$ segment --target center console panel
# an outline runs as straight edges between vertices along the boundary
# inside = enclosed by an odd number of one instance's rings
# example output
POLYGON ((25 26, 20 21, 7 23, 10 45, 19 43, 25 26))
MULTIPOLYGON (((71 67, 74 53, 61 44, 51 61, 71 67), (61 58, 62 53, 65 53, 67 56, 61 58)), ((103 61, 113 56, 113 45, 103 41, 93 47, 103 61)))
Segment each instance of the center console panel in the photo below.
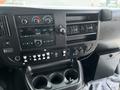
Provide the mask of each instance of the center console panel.
POLYGON ((58 60, 73 58, 74 58, 77 56, 84 56, 88 54, 94 50, 95 49, 98 31, 98 17, 99 13, 92 14, 92 15, 87 14, 83 15, 78 13, 68 13, 70 14, 66 14, 65 19, 64 21, 59 22, 55 19, 60 19, 60 17, 53 15, 55 14, 49 15, 29 15, 20 16, 22 15, 15 16, 15 20, 17 28, 20 43, 20 47, 22 51, 20 57, 23 60, 21 61, 23 65, 27 64, 31 64, 40 63, 48 61, 48 62, 53 60, 53 61, 57 59, 58 60), (94 18, 94 19, 91 18, 95 17, 94 18), (73 18, 72 20, 70 19, 73 18))

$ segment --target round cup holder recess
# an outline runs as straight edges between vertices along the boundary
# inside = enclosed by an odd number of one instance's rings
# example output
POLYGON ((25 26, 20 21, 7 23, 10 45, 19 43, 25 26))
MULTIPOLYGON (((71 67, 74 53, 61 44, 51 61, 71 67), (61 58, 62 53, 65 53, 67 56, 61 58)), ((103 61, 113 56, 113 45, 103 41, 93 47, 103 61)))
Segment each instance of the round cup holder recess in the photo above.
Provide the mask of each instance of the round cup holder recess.
POLYGON ((37 76, 33 79, 32 83, 34 88, 37 89, 47 88, 48 82, 47 78, 43 75, 41 76, 37 76))
POLYGON ((39 75, 33 78, 32 83, 33 87, 36 89, 48 89, 52 88, 52 84, 56 85, 61 84, 64 80, 66 84, 69 84, 77 80, 78 80, 79 75, 78 71, 72 68, 73 69, 68 69, 64 71, 64 74, 57 72, 53 72, 55 73, 50 74, 49 79, 49 81, 46 76, 42 75, 39 75))
POLYGON ((62 83, 64 79, 63 75, 57 72, 58 73, 52 73, 50 76, 50 82, 53 84, 58 84, 62 83))
POLYGON ((66 83, 71 83, 76 80, 78 79, 79 75, 78 71, 74 69, 68 69, 64 72, 65 80, 66 83))

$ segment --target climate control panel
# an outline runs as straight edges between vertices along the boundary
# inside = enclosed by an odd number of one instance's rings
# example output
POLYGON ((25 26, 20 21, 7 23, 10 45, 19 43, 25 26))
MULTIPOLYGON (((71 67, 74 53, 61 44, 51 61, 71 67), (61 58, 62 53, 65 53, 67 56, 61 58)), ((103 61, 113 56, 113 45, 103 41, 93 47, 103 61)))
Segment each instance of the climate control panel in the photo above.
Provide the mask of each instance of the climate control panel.
POLYGON ((53 16, 54 15, 50 15, 46 14, 48 15, 18 15, 15 17, 18 25, 27 25, 40 24, 53 24, 54 23, 53 19, 54 21, 53 16))
POLYGON ((55 45, 55 27, 54 22, 53 15, 19 15, 14 18, 16 18, 16 22, 19 38, 20 36, 20 40, 21 48, 24 49, 32 49, 44 47, 49 46, 55 45))

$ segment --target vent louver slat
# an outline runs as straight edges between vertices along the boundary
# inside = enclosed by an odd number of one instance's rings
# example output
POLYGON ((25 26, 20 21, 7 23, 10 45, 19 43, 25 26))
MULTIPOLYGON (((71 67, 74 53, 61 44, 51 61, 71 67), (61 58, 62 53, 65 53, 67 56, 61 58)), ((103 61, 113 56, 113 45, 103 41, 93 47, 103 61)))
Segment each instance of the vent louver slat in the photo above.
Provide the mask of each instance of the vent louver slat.
POLYGON ((6 20, 6 16, 1 15, 0 18, 0 37, 2 37, 8 35, 7 31, 8 31, 7 23, 6 20))
POLYGON ((98 19, 98 13, 94 13, 86 14, 72 13, 68 13, 67 15, 66 13, 66 22, 68 23, 81 22, 85 22, 88 21, 86 22, 91 21, 97 21, 98 19))

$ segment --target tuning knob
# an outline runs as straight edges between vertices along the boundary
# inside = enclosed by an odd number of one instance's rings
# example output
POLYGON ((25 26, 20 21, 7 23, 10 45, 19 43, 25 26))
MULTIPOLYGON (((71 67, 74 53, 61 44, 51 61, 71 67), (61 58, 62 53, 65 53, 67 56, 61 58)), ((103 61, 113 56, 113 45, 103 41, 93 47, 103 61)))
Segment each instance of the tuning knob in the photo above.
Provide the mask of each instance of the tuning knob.
POLYGON ((42 44, 42 40, 37 39, 39 40, 34 39, 36 40, 34 40, 35 46, 40 47, 42 44))
POLYGON ((63 34, 67 33, 66 32, 66 29, 61 25, 58 26, 58 31, 63 34))

